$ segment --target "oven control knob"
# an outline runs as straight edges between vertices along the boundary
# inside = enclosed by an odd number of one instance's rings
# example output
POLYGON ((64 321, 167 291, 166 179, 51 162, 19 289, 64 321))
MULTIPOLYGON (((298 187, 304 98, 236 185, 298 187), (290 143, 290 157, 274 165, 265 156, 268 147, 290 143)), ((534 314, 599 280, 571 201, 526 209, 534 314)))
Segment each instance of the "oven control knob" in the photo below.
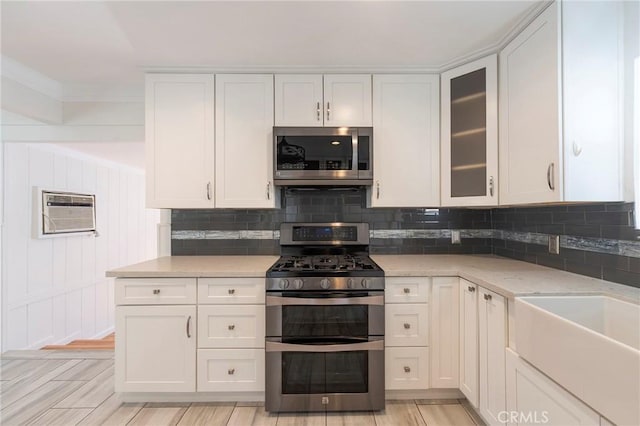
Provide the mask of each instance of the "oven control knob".
POLYGON ((331 286, 331 282, 329 279, 325 278, 320 281, 320 284, 321 288, 325 289, 329 289, 331 286))
POLYGON ((289 281, 287 279, 283 279, 279 281, 279 285, 280 289, 287 289, 289 286, 289 281))
POLYGON ((294 279, 293 282, 293 288, 297 290, 301 289, 303 287, 304 283, 302 279, 294 279))
POLYGON ((365 278, 366 279, 362 279, 361 284, 362 288, 369 288, 370 284, 370 280, 365 278))
POLYGON ((356 287, 356 282, 353 278, 349 278, 347 282, 347 287, 352 289, 356 287))

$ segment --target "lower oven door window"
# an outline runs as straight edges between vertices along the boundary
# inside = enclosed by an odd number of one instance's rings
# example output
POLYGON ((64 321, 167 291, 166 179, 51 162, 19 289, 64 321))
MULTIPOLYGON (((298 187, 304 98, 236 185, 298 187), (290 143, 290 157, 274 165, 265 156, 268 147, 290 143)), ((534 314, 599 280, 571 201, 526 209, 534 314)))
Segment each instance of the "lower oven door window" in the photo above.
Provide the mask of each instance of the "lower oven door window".
POLYGON ((265 347, 266 353, 266 382, 265 405, 267 411, 311 411, 378 410, 384 408, 384 338, 380 336, 366 339, 320 339, 314 344, 302 344, 294 339, 267 338, 265 347))
POLYGON ((349 352, 313 353, 305 352, 282 352, 282 394, 313 394, 336 393, 368 393, 368 351, 351 351, 349 352))

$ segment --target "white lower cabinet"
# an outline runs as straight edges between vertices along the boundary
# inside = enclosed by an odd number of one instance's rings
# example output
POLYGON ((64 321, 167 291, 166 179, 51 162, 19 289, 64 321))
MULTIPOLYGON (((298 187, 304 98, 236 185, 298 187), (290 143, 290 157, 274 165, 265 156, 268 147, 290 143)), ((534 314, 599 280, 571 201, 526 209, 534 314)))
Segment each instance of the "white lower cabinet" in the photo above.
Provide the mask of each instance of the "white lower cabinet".
POLYGON ((505 382, 505 349, 507 345, 507 321, 506 310, 507 306, 504 297, 479 286, 478 309, 479 366, 479 409, 482 416, 489 425, 502 425, 500 418, 500 413, 504 412, 506 407, 505 382))
POLYGON ((388 346, 428 346, 428 305, 426 304, 387 304, 385 308, 385 344, 388 346))
POLYGON ((425 389, 429 388, 429 355, 427 347, 387 347, 385 350, 385 388, 388 390, 412 390, 425 389))
POLYGON ((432 281, 430 319, 430 361, 431 365, 430 384, 432 388, 459 388, 459 382, 459 318, 458 307, 459 277, 434 277, 432 281))
POLYGON ((264 349, 198 349, 198 358, 197 365, 198 369, 197 386, 198 391, 225 392, 264 392, 265 360, 264 349))
POLYGON ((116 392, 192 392, 196 390, 196 309, 195 305, 159 306, 133 306, 117 306, 116 311, 115 389, 116 392))
POLYGON ((162 393, 185 392, 264 392, 265 358, 264 350, 265 330, 264 278, 129 278, 116 280, 116 323, 115 392, 162 393), (262 281, 261 292, 257 291, 257 280, 262 281), (236 304, 239 302, 255 302, 250 304, 236 304))
POLYGON ((265 344, 265 305, 199 305, 198 310, 198 348, 262 348, 265 344))
MULTIPOLYGON (((601 420, 600 416, 594 411, 521 358, 512 350, 506 349, 506 369, 507 411, 500 416, 499 420, 510 425, 528 425, 541 424, 562 426, 599 425, 601 420)), ((602 418, 605 423, 606 425, 606 419, 602 418)))
POLYGON ((478 296, 477 285, 461 278, 459 295, 460 299, 460 328, 459 333, 460 343, 459 349, 460 353, 459 362, 460 390, 466 397, 471 405, 477 409, 479 405, 478 390, 479 385, 478 362, 478 296))
POLYGON ((202 392, 264 392, 265 358, 265 329, 264 278, 204 278, 198 280, 198 310, 197 391, 202 392), (248 304, 237 304, 244 302, 248 304))
POLYGON ((390 390, 423 390, 429 388, 429 308, 428 303, 431 284, 431 277, 386 277, 385 282, 385 389, 390 390))
POLYGON ((460 330, 460 360, 460 389, 483 418, 490 425, 503 425, 501 418, 506 408, 505 381, 505 349, 507 345, 507 306, 504 297, 461 278, 460 283, 460 330))

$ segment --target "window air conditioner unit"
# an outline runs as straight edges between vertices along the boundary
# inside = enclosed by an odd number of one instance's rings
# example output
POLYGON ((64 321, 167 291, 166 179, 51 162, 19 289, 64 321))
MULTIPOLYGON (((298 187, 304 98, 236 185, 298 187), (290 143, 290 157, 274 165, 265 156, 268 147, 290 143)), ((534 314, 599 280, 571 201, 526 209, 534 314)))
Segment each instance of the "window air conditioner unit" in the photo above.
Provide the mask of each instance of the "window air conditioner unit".
POLYGON ((40 237, 50 236, 59 234, 82 233, 96 233, 96 227, 95 200, 95 195, 66 192, 58 192, 41 190, 41 208, 39 232, 38 233, 40 237))

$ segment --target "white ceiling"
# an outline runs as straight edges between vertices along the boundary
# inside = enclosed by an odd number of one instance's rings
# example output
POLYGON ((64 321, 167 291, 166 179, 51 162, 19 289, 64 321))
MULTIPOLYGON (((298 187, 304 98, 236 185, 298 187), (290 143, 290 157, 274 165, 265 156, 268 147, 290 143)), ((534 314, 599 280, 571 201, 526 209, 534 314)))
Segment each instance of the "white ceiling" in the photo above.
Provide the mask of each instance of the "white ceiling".
POLYGON ((499 43, 540 2, 530 1, 397 1, 19 1, 1 1, 2 54, 64 84, 89 84, 94 85, 141 84, 143 69, 167 68, 225 70, 257 69, 330 70, 440 69, 462 57, 499 43))
MULTIPOLYGON (((308 1, 144 1, 14 1, 0 0, 2 54, 60 83, 62 92, 69 98, 83 95, 84 91, 105 98, 110 94, 119 99, 141 99, 144 70, 195 70, 239 72, 311 71, 320 72, 333 71, 438 70, 451 65, 463 58, 495 47, 540 5, 539 1, 506 0, 502 1, 308 1)), ((138 168, 144 168, 144 144, 131 142, 57 143, 64 147, 138 168)))

